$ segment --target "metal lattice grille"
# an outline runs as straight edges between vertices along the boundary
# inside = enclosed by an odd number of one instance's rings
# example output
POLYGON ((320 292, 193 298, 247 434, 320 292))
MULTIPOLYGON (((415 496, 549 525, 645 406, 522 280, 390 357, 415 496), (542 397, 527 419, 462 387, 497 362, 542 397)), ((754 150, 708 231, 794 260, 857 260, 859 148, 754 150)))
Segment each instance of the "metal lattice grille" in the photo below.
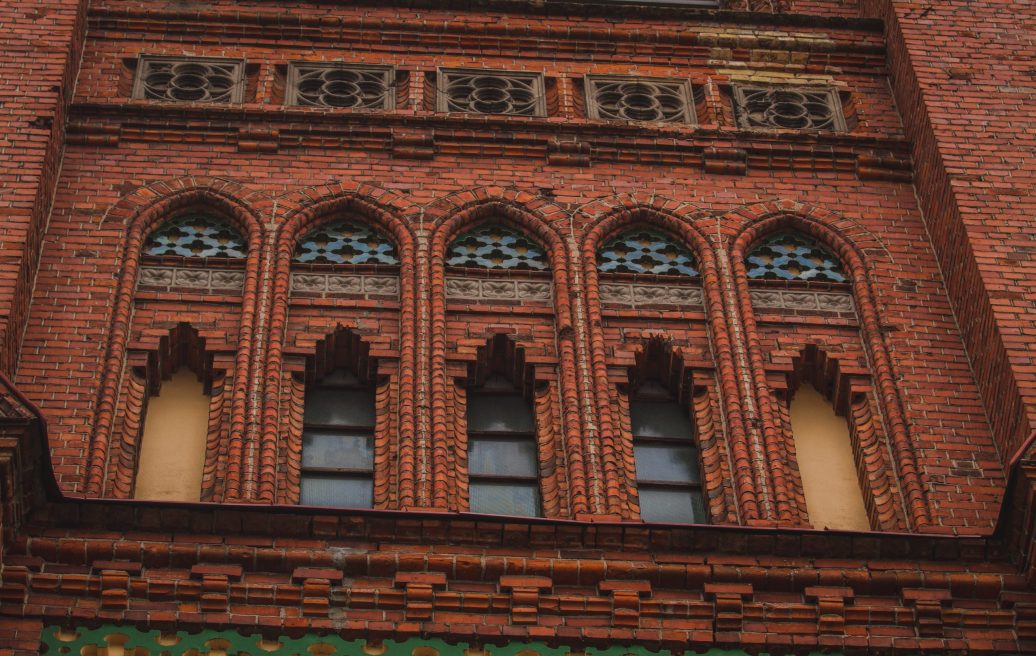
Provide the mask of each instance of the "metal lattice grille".
POLYGON ((734 86, 735 111, 740 128, 752 128, 844 131, 846 127, 838 97, 834 90, 784 87, 756 87, 734 86))
POLYGON ((545 251, 539 244, 522 234, 499 224, 487 224, 458 237, 449 246, 446 257, 447 266, 494 269, 544 270, 548 268, 548 261, 545 251))
POLYGON ((298 242, 294 257, 294 262, 317 264, 374 264, 399 265, 399 260, 394 244, 386 235, 364 224, 347 220, 339 220, 319 227, 306 235, 298 242))
POLYGON ((686 247, 667 235, 656 231, 642 229, 626 233, 606 243, 598 252, 598 270, 607 273, 637 273, 667 275, 698 276, 697 264, 694 256, 686 247))
POLYGON ((133 94, 134 98, 183 102, 233 103, 242 102, 244 90, 243 67, 241 60, 186 58, 141 57, 138 67, 138 75, 133 94))
POLYGON ((391 67, 359 66, 336 64, 312 64, 295 62, 290 65, 288 74, 289 104, 338 108, 365 109, 393 109, 395 104, 394 72, 391 67))
POLYGON ((762 279, 807 280, 833 282, 846 282, 847 277, 841 263, 835 255, 817 241, 800 233, 780 232, 769 236, 750 251, 746 258, 746 266, 749 278, 762 279))
POLYGON ((537 74, 514 73, 495 71, 441 70, 438 79, 438 111, 531 116, 546 116, 543 76, 537 74))
POLYGON ((182 216, 162 224, 147 237, 144 247, 144 254, 154 256, 176 256, 200 258, 244 258, 248 249, 242 234, 219 218, 199 214, 182 216))
POLYGON ((590 118, 639 121, 694 123, 696 119, 689 85, 682 81, 624 77, 587 77, 587 112, 590 118))

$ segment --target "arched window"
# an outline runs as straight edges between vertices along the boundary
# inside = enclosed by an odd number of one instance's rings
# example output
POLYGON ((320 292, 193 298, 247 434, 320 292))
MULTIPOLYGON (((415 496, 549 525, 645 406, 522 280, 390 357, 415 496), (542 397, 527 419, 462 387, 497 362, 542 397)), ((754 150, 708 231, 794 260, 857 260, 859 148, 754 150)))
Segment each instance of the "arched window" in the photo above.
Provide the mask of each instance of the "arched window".
POLYGON ((809 518, 813 528, 822 528, 868 531, 871 527, 861 490, 847 421, 837 415, 831 403, 809 383, 802 383, 795 392, 790 404, 790 419, 798 465, 809 518))
POLYGON ((457 237, 448 247, 446 257, 446 266, 499 270, 548 270, 548 258, 545 250, 539 243, 525 235, 499 223, 490 222, 482 225, 457 237))
POLYGON ((840 261, 829 249, 813 238, 797 232, 783 231, 769 235, 749 251, 745 259, 748 277, 752 279, 776 279, 833 282, 838 283, 847 282, 848 277, 840 261))
POLYGON ((598 270, 603 273, 623 273, 684 276, 697 277, 699 273, 695 257, 685 246, 666 234, 649 228, 641 228, 624 233, 606 242, 598 251, 598 270))
POLYGON ((469 495, 471 511, 478 513, 526 516, 541 516, 535 417, 530 404, 510 380, 498 373, 492 373, 484 383, 468 392, 467 407, 469 495))
POLYGON ((704 523, 708 521, 703 498, 699 450, 695 440, 694 427, 687 411, 672 395, 666 387, 656 380, 648 379, 641 383, 630 395, 630 418, 636 467, 637 488, 642 520, 653 522, 704 523))
POLYGON ((211 396, 204 381, 211 377, 204 348, 196 330, 187 324, 180 324, 161 340, 161 346, 153 353, 148 365, 133 368, 128 377, 126 393, 128 401, 123 420, 124 424, 140 426, 140 413, 144 413, 138 441, 129 429, 129 444, 119 444, 124 453, 132 452, 132 443, 139 444, 137 467, 133 481, 133 496, 138 499, 196 501, 200 499, 210 427, 211 396))
POLYGON ((240 232, 223 219, 215 216, 203 213, 192 213, 183 215, 165 222, 149 234, 144 245, 143 254, 149 256, 176 256, 190 258, 213 258, 240 259, 245 257, 247 252, 247 242, 240 232))
POLYGON ((341 219, 322 225, 306 234, 298 241, 293 259, 294 263, 311 264, 399 265, 399 260, 395 245, 385 234, 363 223, 348 219, 341 219))
POLYGON ((373 507, 374 434, 375 424, 375 392, 373 386, 364 383, 347 368, 335 368, 306 390, 303 425, 301 465, 301 500, 302 505, 365 508, 373 507))

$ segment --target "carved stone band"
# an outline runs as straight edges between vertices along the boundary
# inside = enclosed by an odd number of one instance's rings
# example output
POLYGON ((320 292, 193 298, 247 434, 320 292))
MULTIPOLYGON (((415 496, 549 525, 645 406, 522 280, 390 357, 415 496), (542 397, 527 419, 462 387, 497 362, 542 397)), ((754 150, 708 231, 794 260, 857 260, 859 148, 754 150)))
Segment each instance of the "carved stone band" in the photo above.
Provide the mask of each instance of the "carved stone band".
POLYGON ((600 295, 602 303, 623 304, 634 306, 655 305, 688 306, 702 306, 704 302, 703 292, 700 287, 638 284, 601 284, 600 289, 600 295))
POLYGON ((855 313, 855 308, 851 294, 807 291, 765 290, 751 290, 750 295, 753 307, 794 311, 806 310, 822 312, 855 313))
POLYGON ((494 279, 446 278, 446 295, 449 299, 494 300, 502 300, 515 301, 521 300, 550 301, 552 297, 552 284, 547 281, 494 279))
POLYGON ((388 296, 399 297, 399 279, 394 276, 386 276, 351 274, 292 273, 290 289, 293 294, 301 293, 326 297, 353 295, 376 296, 388 296))
POLYGON ((243 287, 245 275, 243 271, 237 270, 213 269, 202 269, 171 267, 141 267, 138 285, 142 287, 155 287, 171 289, 185 289, 195 291, 215 291, 238 290, 243 287))

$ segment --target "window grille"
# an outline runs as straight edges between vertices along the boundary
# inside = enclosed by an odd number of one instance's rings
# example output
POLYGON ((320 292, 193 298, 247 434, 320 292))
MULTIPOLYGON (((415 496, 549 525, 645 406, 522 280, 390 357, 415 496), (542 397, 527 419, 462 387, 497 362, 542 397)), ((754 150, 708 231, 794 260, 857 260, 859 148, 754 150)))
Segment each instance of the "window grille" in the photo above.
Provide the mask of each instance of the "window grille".
POLYGON ((395 246, 387 236, 365 224, 349 220, 339 220, 321 226, 311 231, 298 242, 294 257, 294 262, 314 264, 373 264, 398 265, 399 261, 395 246))
POLYGON ((535 419, 530 404, 506 378, 495 374, 489 377, 485 384, 469 393, 467 409, 469 487, 470 511, 480 513, 525 516, 541 515, 535 419))
POLYGON ((470 113, 546 117, 546 107, 543 76, 539 74, 481 70, 453 70, 441 69, 438 76, 438 89, 437 112, 465 112, 470 113))
POLYGON ((689 84, 683 81, 619 76, 588 76, 586 82, 587 108, 589 117, 595 119, 684 123, 696 123, 693 101, 689 84))
POLYGON ((837 92, 833 89, 815 88, 746 86, 736 85, 734 89, 734 108, 739 127, 747 129, 782 129, 846 131, 846 126, 837 92))
POLYGON ((746 257, 746 266, 749 278, 760 279, 808 280, 832 282, 847 282, 847 276, 838 258, 819 242, 801 233, 779 232, 769 236, 751 250, 746 257))
POLYGON ((635 391, 630 400, 630 413, 637 478, 637 484, 642 520, 653 522, 703 523, 707 520, 702 491, 699 454, 694 438, 694 429, 687 412, 669 393, 667 389, 656 381, 646 381, 635 391))
POLYGON ((448 248, 446 258, 447 266, 494 269, 544 270, 548 268, 548 261, 545 251, 538 243, 518 232, 499 224, 485 224, 455 239, 448 248))
POLYGON ((687 248, 669 236, 657 231, 646 229, 638 229, 621 235, 607 242, 598 250, 598 270, 605 273, 629 273, 665 275, 678 275, 695 277, 699 275, 695 258, 687 248))
POLYGON ((143 254, 153 256, 178 256, 196 258, 245 258, 247 249, 246 241, 241 233, 219 218, 202 214, 193 214, 179 217, 164 223, 150 233, 145 242, 143 254))
POLYGON ((327 375, 314 387, 306 391, 301 460, 301 492, 300 503, 304 505, 360 508, 373 506, 374 429, 375 425, 375 393, 371 386, 362 384, 352 373, 344 369, 337 369, 327 375))
POLYGON ((317 106, 333 108, 376 109, 391 110, 395 105, 395 74, 393 68, 386 66, 362 66, 330 63, 326 64, 294 62, 289 65, 287 83, 289 105, 317 106))
POLYGON ((136 80, 132 98, 182 102, 239 103, 243 101, 245 85, 243 64, 242 60, 205 58, 181 58, 141 56, 138 63, 136 80))

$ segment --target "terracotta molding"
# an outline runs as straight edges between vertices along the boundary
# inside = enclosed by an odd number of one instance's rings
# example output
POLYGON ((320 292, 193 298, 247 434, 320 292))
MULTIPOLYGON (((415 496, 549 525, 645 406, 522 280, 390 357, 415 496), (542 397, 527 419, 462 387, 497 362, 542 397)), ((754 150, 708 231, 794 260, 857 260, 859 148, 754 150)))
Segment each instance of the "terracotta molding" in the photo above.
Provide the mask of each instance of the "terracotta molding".
MULTIPOLYGON (((124 368, 133 311, 133 300, 144 240, 152 229, 178 212, 194 207, 208 208, 222 215, 247 236, 248 250, 231 410, 230 448, 240 447, 245 431, 244 418, 258 276, 262 229, 257 213, 248 201, 249 193, 242 185, 225 179, 196 176, 159 182, 139 189, 121 199, 105 214, 103 221, 120 222, 128 227, 122 252, 122 271, 116 286, 106 354, 100 373, 100 383, 91 435, 85 489, 87 496, 100 496, 103 490, 114 418, 124 368)), ((240 472, 229 471, 228 486, 240 481, 240 472)))
POLYGON ((259 475, 258 500, 273 502, 277 487, 277 453, 281 422, 280 401, 281 373, 287 336, 291 264, 297 239, 322 222, 346 214, 357 215, 384 230, 394 241, 399 251, 401 307, 400 311, 399 406, 398 440, 400 445, 400 498, 406 499, 412 496, 413 466, 412 447, 415 431, 413 392, 415 381, 414 263, 416 259, 416 241, 412 230, 403 218, 413 207, 410 202, 389 191, 362 183, 338 182, 309 188, 278 198, 276 202, 291 208, 278 232, 272 262, 271 283, 265 291, 270 296, 269 337, 264 367, 263 390, 263 407, 258 468, 259 475))
MULTIPOLYGON (((548 254, 554 281, 554 304, 560 366, 560 383, 562 390, 563 421, 566 449, 581 443, 582 428, 577 381, 576 355, 565 241, 552 225, 569 217, 563 209, 533 194, 499 187, 482 187, 453 194, 428 206, 425 215, 432 227, 431 248, 429 255, 429 292, 423 302, 429 303, 431 323, 428 353, 430 364, 432 418, 431 435, 431 486, 423 492, 433 508, 449 508, 447 465, 448 456, 449 418, 445 402, 448 379, 447 370, 445 279, 445 251, 453 236, 487 219, 497 219, 543 242, 548 254)), ((573 512, 585 512, 586 498, 582 448, 568 450, 573 512)))
MULTIPOLYGON (((771 392, 767 383, 757 324, 749 297, 749 287, 744 258, 750 247, 766 234, 785 228, 799 230, 825 243, 840 259, 849 271, 861 322, 860 329, 876 382, 883 415, 887 421, 898 472, 904 487, 913 529, 922 529, 931 524, 930 511, 903 407, 887 347, 881 333, 880 322, 865 258, 859 249, 838 225, 849 223, 831 212, 791 201, 775 201, 742 208, 733 214, 745 222, 739 233, 731 241, 731 262, 751 358, 757 401, 762 416, 767 453, 775 456, 770 459, 776 488, 780 490, 785 478, 784 465, 776 456, 780 450, 780 436, 777 431, 771 392)), ((786 498, 781 512, 791 515, 786 498)))
MULTIPOLYGON (((757 476, 751 459, 728 323, 720 290, 718 269, 714 251, 708 240, 692 223, 707 216, 696 206, 648 194, 626 194, 592 202, 580 209, 579 214, 589 222, 582 240, 584 277, 589 311, 588 323, 591 328, 590 346, 596 391, 597 408, 602 434, 611 436, 607 443, 610 449, 615 450, 616 423, 613 417, 607 381, 606 347, 602 331, 599 279, 596 262, 596 251, 600 244, 609 237, 639 224, 657 227, 688 245, 698 258, 701 267, 707 319, 713 341, 712 350, 719 376, 720 396, 727 422, 735 488, 740 516, 746 520, 758 519, 760 510, 757 498, 757 476)), ((609 496, 616 495, 621 478, 612 466, 606 474, 609 486, 609 496)))

